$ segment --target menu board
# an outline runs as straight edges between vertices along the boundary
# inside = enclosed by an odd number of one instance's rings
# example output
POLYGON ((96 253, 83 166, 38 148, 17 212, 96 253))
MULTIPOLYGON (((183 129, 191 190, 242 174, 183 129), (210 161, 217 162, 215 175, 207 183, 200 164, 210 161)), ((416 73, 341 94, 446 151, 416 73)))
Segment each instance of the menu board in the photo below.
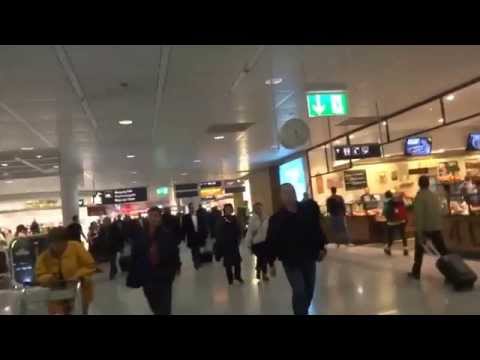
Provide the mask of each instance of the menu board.
POLYGON ((98 191, 94 192, 93 197, 93 203, 96 205, 102 205, 119 204, 135 202, 146 201, 147 199, 147 187, 140 187, 138 188, 130 188, 98 191))
POLYGON ((363 189, 367 187, 367 185, 368 187, 366 170, 353 170, 349 171, 345 171, 344 174, 345 189, 348 191, 349 190, 354 190, 363 189))

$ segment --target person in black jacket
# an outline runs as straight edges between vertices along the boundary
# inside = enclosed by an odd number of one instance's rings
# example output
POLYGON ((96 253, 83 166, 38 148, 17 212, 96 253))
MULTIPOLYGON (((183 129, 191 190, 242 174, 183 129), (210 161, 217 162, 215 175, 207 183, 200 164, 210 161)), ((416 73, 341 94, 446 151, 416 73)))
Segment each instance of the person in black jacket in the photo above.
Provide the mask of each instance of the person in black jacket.
POLYGON ((348 246, 352 246, 351 241, 349 233, 346 222, 346 208, 345 203, 343 197, 337 194, 337 188, 332 186, 331 191, 332 195, 328 198, 326 203, 328 212, 331 218, 331 226, 337 240, 337 247, 340 247, 341 242, 343 242, 348 246))
POLYGON ((198 270, 201 265, 201 259, 200 248, 206 245, 206 240, 208 236, 208 225, 206 216, 202 210, 195 212, 193 204, 189 203, 189 214, 183 215, 182 225, 182 229, 183 237, 186 237, 187 245, 191 250, 193 265, 198 270))
POLYGON ((241 265, 242 257, 241 259, 239 248, 241 236, 241 229, 237 219, 233 214, 233 206, 230 204, 226 204, 223 209, 224 211, 224 216, 219 219, 216 230, 217 252, 218 258, 223 258, 223 262, 226 272, 228 283, 232 286, 234 279, 241 283, 244 282, 241 276, 241 265))
POLYGON ((308 310, 314 294, 316 271, 316 261, 323 259, 326 253, 325 247, 326 239, 320 224, 320 211, 318 205, 312 200, 297 202, 295 190, 291 183, 281 184, 281 198, 283 207, 270 218, 267 234, 267 245, 272 257, 278 258, 282 263, 288 280, 293 291, 292 300, 294 315, 308 315, 308 310))
POLYGON ((180 260, 179 255, 179 242, 174 233, 166 226, 162 222, 162 217, 161 210, 157 207, 151 207, 148 212, 148 219, 143 229, 137 221, 133 229, 131 260, 130 271, 127 278, 127 286, 134 288, 142 287, 146 298, 152 311, 156 315, 170 315, 172 306, 172 287, 180 260))
MULTIPOLYGON (((171 214, 171 210, 170 207, 165 207, 163 212, 162 219, 162 223, 171 231, 172 231, 175 237, 179 244, 183 239, 183 235, 179 217, 171 214)), ((177 271, 179 275, 181 271, 181 262, 179 262, 179 267, 177 271)))
POLYGON ((124 225, 119 216, 110 226, 108 234, 109 247, 110 255, 110 280, 113 280, 118 272, 117 264, 118 258, 118 253, 122 252, 125 245, 126 239, 124 229, 124 225))

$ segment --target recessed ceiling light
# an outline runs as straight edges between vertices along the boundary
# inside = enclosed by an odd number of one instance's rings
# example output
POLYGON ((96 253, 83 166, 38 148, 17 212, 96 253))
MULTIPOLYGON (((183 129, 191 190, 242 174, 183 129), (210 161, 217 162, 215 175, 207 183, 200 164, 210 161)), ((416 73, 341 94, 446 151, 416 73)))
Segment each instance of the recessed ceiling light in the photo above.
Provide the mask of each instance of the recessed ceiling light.
POLYGON ((353 139, 355 136, 353 134, 348 137, 351 139, 353 139))
POLYGON ((4 182, 7 184, 11 184, 14 182, 12 180, 8 180, 4 182))
POLYGON ((443 120, 445 119, 442 118, 438 119, 439 124, 440 123, 443 123, 445 121, 443 120))
POLYGON ((444 98, 448 101, 453 101, 455 99, 455 95, 453 94, 451 94, 447 96, 444 98))
POLYGON ((384 120, 382 123, 383 126, 386 126, 387 124, 386 120, 385 122, 384 120))
POLYGON ((137 184, 137 181, 132 181, 132 184, 137 184))
POLYGON ((40 159, 44 156, 40 155, 37 155, 36 158, 38 159, 40 159))
POLYGON ((53 165, 54 170, 55 169, 58 169, 60 167, 57 165, 53 165))
POLYGON ((137 173, 137 171, 131 171, 130 173, 134 175, 138 174, 137 173))
POLYGON ((282 78, 270 78, 272 79, 267 79, 265 82, 265 84, 269 86, 276 85, 280 84, 283 80, 282 78))
POLYGON ((4 167, 8 167, 8 164, 6 163, 2 163, 1 166, 4 167))
POLYGON ((216 136, 215 135, 214 140, 223 140, 225 138, 222 134, 221 136, 216 136))
POLYGON ((136 156, 132 154, 128 154, 127 156, 126 154, 126 158, 131 159, 135 158, 136 156))
POLYGON ((198 160, 193 160, 194 163, 199 163, 202 161, 200 160, 196 159, 198 160))
POLYGON ((34 147, 21 147, 21 150, 24 151, 33 151, 34 149, 34 147))
POLYGON ((189 174, 185 172, 180 174, 182 176, 186 176, 189 174))
POLYGON ((133 121, 131 120, 122 120, 118 121, 119 124, 125 126, 132 125, 133 123, 133 121))

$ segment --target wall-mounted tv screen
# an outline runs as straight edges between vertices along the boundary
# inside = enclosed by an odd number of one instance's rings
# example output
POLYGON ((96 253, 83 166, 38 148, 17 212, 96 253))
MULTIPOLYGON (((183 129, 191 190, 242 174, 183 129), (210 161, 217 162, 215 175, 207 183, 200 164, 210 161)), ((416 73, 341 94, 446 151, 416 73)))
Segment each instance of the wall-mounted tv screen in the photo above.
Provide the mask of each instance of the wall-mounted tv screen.
POLYGON ((297 159, 290 161, 279 166, 279 170, 280 184, 288 183, 292 184, 296 191, 297 200, 299 201, 303 198, 303 194, 307 191, 307 181, 305 169, 304 158, 297 158, 297 159))
POLYGON ((476 133, 471 133, 468 135, 467 146, 466 150, 469 151, 476 151, 480 150, 480 132, 474 132, 476 133))
POLYGON ((405 155, 410 156, 426 156, 431 154, 432 150, 432 139, 429 137, 412 137, 406 139, 405 144, 405 155))

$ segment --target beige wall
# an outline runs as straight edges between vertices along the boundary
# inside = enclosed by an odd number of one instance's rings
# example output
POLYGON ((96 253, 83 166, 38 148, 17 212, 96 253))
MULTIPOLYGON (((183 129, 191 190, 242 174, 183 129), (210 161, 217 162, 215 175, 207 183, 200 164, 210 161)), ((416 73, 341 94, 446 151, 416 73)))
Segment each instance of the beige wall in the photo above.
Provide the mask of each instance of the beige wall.
POLYGON ((270 172, 269 167, 264 169, 258 170, 251 173, 248 178, 250 182, 251 195, 252 203, 259 202, 263 203, 264 210, 266 215, 271 215, 273 212, 273 201, 271 181, 270 172))

